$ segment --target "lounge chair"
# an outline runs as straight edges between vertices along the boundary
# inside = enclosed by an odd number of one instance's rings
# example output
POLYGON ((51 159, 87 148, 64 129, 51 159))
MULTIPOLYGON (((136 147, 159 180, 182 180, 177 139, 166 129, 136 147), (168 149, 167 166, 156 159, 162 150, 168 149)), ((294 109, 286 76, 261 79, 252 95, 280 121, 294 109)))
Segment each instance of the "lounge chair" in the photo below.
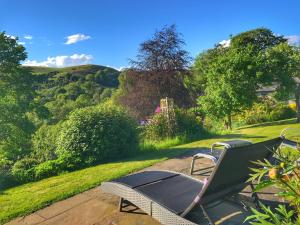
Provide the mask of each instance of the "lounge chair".
MULTIPOLYGON (((193 156, 192 159, 190 170, 190 174, 193 175, 195 171, 199 171, 200 170, 195 170, 195 166, 196 160, 200 159, 205 158, 209 160, 215 165, 217 164, 217 162, 221 155, 221 151, 220 150, 216 150, 217 147, 222 147, 225 149, 236 147, 247 146, 245 145, 250 145, 253 143, 247 140, 231 140, 229 141, 216 142, 212 144, 211 148, 209 153, 198 153, 193 156)), ((204 168, 204 170, 206 169, 208 168, 204 168)))
MULTIPOLYGON (((256 166, 250 162, 272 157, 272 150, 276 149, 282 143, 281 137, 246 146, 230 148, 224 150, 213 171, 207 181, 201 181, 180 173, 167 171, 147 171, 134 174, 116 179, 109 182, 105 182, 101 185, 101 189, 106 192, 114 194, 121 197, 120 204, 120 211, 122 210, 126 201, 130 202, 163 224, 170 225, 194 225, 197 224, 189 219, 189 214, 196 206, 200 206, 203 213, 208 220, 210 224, 214 224, 212 220, 207 213, 206 206, 219 200, 238 194, 248 185, 247 181, 250 173, 249 167, 256 166)), ((257 194, 252 196, 257 199, 257 194)))
POLYGON ((280 136, 282 139, 282 141, 281 146, 285 146, 295 149, 299 149, 300 145, 300 143, 299 143, 295 141, 290 140, 286 138, 287 134, 286 136, 287 131, 291 130, 295 130, 299 132, 300 130, 299 128, 286 128, 281 131, 280 136))

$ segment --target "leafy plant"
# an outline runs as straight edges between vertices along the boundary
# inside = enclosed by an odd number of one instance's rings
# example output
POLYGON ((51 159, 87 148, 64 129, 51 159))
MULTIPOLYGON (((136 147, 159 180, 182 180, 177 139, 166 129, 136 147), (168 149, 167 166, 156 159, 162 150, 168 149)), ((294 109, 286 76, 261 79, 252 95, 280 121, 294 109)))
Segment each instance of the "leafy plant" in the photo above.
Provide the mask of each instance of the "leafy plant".
POLYGON ((271 164, 268 160, 254 162, 255 165, 260 166, 257 168, 252 168, 253 173, 251 175, 249 181, 257 181, 258 183, 254 191, 256 192, 264 188, 272 185, 276 187, 280 190, 276 195, 283 198, 288 201, 289 207, 280 204, 274 211, 271 208, 260 203, 260 210, 252 209, 253 215, 246 218, 251 224, 258 225, 269 225, 273 224, 278 225, 285 225, 300 224, 300 166, 297 161, 300 156, 299 152, 287 151, 289 150, 283 151, 280 148, 277 152, 276 157, 279 163, 275 165, 271 164))
POLYGON ((106 160, 120 158, 128 155, 134 152, 138 149, 138 136, 135 122, 127 114, 122 108, 106 104, 98 106, 84 108, 73 111, 67 121, 62 125, 62 129, 58 140, 56 153, 58 158, 62 157, 71 159, 76 166, 80 167, 92 164, 106 160))
POLYGON ((48 125, 44 124, 37 130, 32 139, 33 147, 33 154, 36 159, 40 162, 44 162, 44 161, 56 159, 57 157, 55 152, 57 147, 57 140, 59 136, 62 124, 63 123, 59 123, 55 125, 48 125))
POLYGON ((172 135, 170 135, 169 128, 170 125, 168 124, 167 117, 162 113, 155 114, 149 121, 142 129, 142 132, 144 139, 156 141, 162 140, 168 138, 173 135, 173 137, 176 136, 181 137, 185 139, 192 139, 198 137, 204 136, 206 133, 199 118, 191 111, 177 108, 175 111, 175 123, 171 123, 172 128, 172 135))
POLYGON ((13 165, 12 170, 12 174, 16 179, 19 182, 24 182, 33 181, 35 178, 34 168, 38 163, 36 159, 28 157, 19 160, 13 165))
POLYGON ((268 122, 280 120, 285 119, 292 118, 296 116, 296 111, 288 105, 286 105, 282 103, 276 102, 274 99, 266 97, 268 98, 263 98, 261 99, 250 108, 235 116, 235 120, 237 120, 240 126, 241 125, 247 125, 260 123, 264 122, 268 122))

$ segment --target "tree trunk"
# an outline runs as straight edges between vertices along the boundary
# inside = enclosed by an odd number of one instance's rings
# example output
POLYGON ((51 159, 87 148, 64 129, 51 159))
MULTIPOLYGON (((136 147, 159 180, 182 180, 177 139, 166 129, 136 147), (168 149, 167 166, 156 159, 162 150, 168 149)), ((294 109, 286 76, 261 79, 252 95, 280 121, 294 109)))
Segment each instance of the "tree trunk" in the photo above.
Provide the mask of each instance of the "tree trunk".
POLYGON ((231 114, 229 114, 228 116, 227 114, 227 119, 225 119, 225 127, 227 130, 231 130, 232 128, 232 121, 231 114))
POLYGON ((300 123, 300 84, 297 84, 295 94, 296 112, 297 110, 297 122, 300 123))
POLYGON ((232 129, 232 118, 230 113, 228 116, 228 127, 231 131, 232 129))

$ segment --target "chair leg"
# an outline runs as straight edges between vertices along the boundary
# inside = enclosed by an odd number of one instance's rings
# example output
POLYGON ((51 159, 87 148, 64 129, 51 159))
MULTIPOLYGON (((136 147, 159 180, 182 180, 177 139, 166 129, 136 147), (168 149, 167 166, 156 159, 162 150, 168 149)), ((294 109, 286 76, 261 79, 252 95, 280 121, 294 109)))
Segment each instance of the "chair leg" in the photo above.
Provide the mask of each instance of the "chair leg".
POLYGON ((209 223, 209 225, 215 225, 211 218, 209 216, 203 205, 200 205, 201 208, 204 215, 208 221, 209 223))
POLYGON ((119 211, 122 212, 123 208, 123 204, 124 200, 121 196, 119 203, 119 211))
POLYGON ((190 174, 191 175, 193 175, 194 170, 194 166, 196 158, 194 157, 193 157, 191 165, 190 174))

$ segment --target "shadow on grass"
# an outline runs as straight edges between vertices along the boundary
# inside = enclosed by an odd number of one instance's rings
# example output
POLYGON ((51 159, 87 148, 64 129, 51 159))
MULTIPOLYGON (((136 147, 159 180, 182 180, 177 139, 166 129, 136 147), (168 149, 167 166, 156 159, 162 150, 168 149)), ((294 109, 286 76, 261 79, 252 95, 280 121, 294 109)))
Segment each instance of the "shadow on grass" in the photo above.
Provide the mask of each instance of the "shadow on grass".
POLYGON ((268 136, 255 135, 239 134, 226 134, 224 135, 213 137, 214 139, 217 138, 232 139, 240 139, 255 138, 265 138, 268 136))
POLYGON ((295 124, 296 122, 296 118, 294 118, 290 119, 277 121, 268 122, 257 124, 250 125, 244 126, 237 128, 237 130, 239 130, 249 128, 262 127, 278 125, 284 125, 295 124))
POLYGON ((191 148, 172 148, 160 150, 149 150, 142 152, 140 152, 137 156, 133 157, 124 158, 124 159, 117 161, 110 161, 113 162, 126 162, 137 161, 154 160, 164 158, 168 159, 175 158, 185 158, 191 156, 196 153, 202 151, 202 150, 209 151, 209 148, 193 147, 191 148))

